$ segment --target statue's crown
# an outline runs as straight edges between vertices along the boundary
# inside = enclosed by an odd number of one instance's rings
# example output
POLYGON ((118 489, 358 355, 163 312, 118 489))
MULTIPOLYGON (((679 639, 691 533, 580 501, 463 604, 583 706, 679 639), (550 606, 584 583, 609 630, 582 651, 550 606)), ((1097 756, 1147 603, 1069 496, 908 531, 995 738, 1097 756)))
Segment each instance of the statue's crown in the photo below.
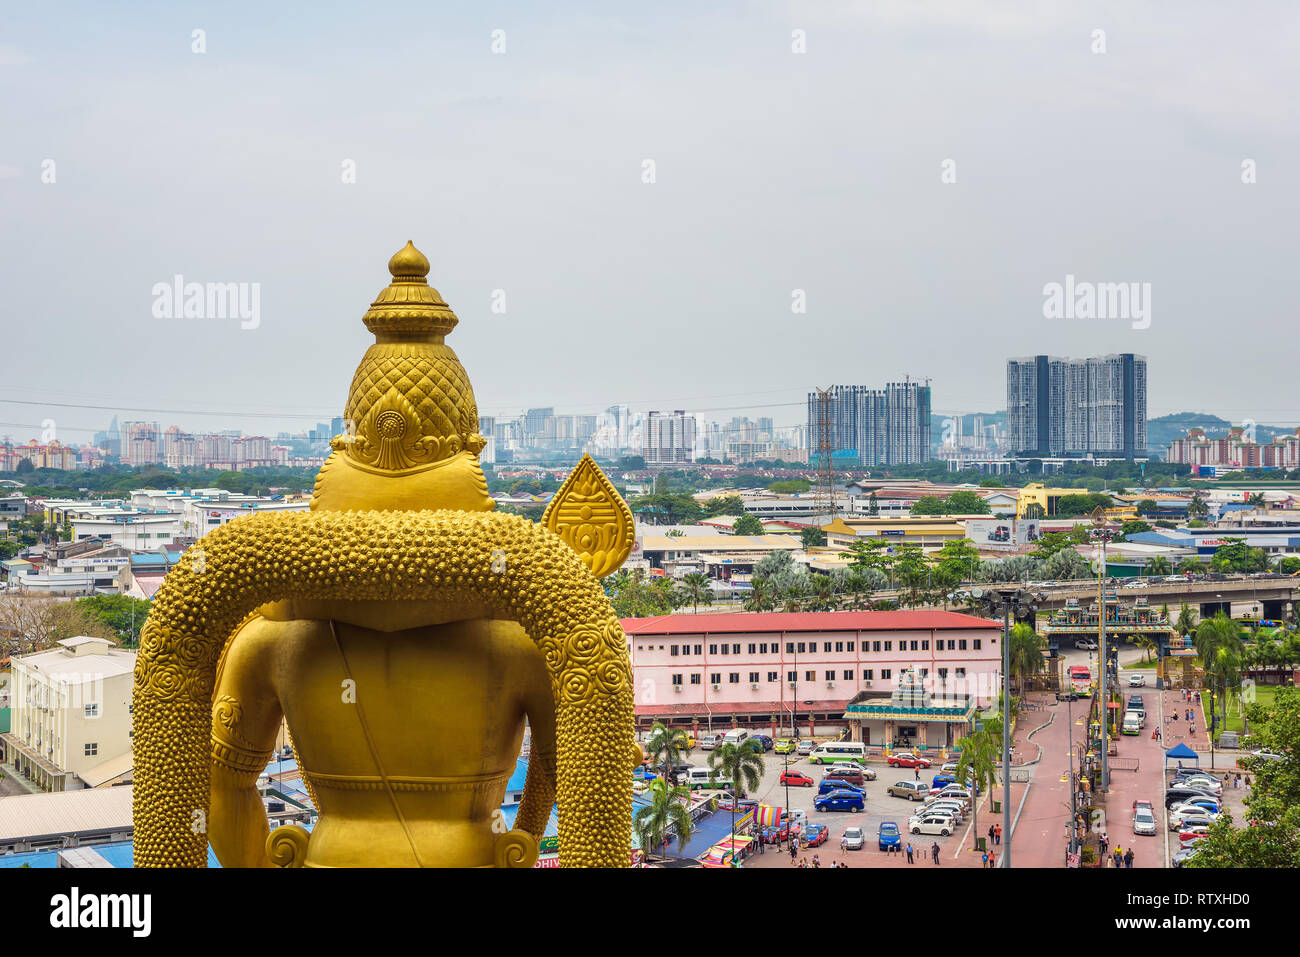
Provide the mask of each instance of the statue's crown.
POLYGON ((478 432, 478 412, 471 384, 459 359, 443 338, 459 324, 456 316, 435 288, 427 284, 430 262, 410 241, 388 261, 392 281, 378 295, 362 319, 377 340, 363 356, 354 376, 345 409, 345 432, 330 441, 334 452, 318 477, 314 507, 343 508, 492 508, 477 458, 487 442, 478 432), (397 487, 384 480, 417 476, 436 468, 443 474, 397 487))

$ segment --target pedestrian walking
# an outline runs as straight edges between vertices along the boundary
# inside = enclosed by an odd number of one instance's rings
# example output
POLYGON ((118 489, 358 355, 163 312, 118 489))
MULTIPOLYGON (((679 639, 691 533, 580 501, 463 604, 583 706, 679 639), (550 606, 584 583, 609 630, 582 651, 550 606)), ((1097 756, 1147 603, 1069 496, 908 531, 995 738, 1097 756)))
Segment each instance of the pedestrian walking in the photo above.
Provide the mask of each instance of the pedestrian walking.
POLYGON ((989 859, 989 865, 990 869, 996 868, 996 854, 990 852, 989 859))
POLYGON ((991 823, 988 830, 988 843, 991 847, 996 841, 995 834, 995 826, 991 823))
POLYGON ((940 862, 939 858, 940 854, 940 848, 937 842, 933 842, 931 849, 932 860, 934 865, 938 865, 940 862))
POLYGON ((797 855, 797 849, 795 844, 792 840, 789 845, 789 851, 792 865, 795 864, 797 855))
POLYGON ((909 841, 906 848, 907 861, 909 865, 914 863, 914 850, 913 846, 909 841))
POLYGON ((982 868, 987 869, 989 865, 989 854, 986 850, 982 855, 982 868))
POLYGON ((1002 834, 1002 824, 995 824, 994 826, 995 844, 1000 845, 1002 834))
POLYGON ((1131 869, 1133 865, 1133 861, 1135 856, 1132 847, 1130 847, 1124 857, 1124 861, 1126 869, 1131 869))
POLYGON ((914 768, 914 780, 920 781, 919 766, 914 768))
POLYGON ((847 852, 847 835, 841 837, 841 852, 843 853, 847 852))

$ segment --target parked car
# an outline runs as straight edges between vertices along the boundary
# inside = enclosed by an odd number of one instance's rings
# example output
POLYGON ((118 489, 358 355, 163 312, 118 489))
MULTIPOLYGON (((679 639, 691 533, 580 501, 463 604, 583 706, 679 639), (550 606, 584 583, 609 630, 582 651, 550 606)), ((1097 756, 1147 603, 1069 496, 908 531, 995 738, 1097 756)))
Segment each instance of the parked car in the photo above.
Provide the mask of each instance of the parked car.
POLYGON ((880 851, 885 851, 901 845, 901 834, 897 823, 893 821, 882 821, 878 829, 878 846, 880 851))
POLYGON ((761 734, 756 734, 751 736, 750 740, 754 740, 760 742, 764 752, 773 751, 775 742, 770 736, 761 734))
POLYGON ((1215 795, 1203 789, 1177 786, 1166 789, 1165 800, 1165 807, 1170 809, 1173 805, 1198 798, 1215 798, 1215 795))
POLYGON ((889 786, 888 793, 892 796, 907 798, 913 801, 920 801, 928 796, 929 785, 924 782, 919 781, 903 780, 889 786))
POLYGON ((1133 834, 1138 835, 1149 835, 1154 836, 1157 832, 1157 822, 1150 807, 1139 807, 1136 811, 1133 818, 1133 834))
POLYGON ((931 765, 930 759, 920 757, 911 752, 899 752, 889 756, 888 763, 890 767, 899 767, 928 769, 931 765))
POLYGON ((829 829, 826 825, 813 824, 809 824, 804 827, 803 832, 806 846, 811 847, 815 847, 824 844, 828 839, 829 833, 829 829))
POLYGON ((723 734, 706 734, 699 739, 699 746, 701 750, 713 750, 723 741, 723 734))
POLYGON ((786 754, 795 753, 798 745, 794 739, 784 738, 776 741, 773 749, 775 753, 782 754, 786 754))
POLYGON ((923 805, 918 814, 935 813, 943 813, 950 814, 958 823, 965 819, 966 808, 959 802, 948 799, 942 799, 923 805))
POLYGON ((1221 798, 1223 788, 1222 783, 1205 776, 1191 776, 1193 777, 1178 778, 1175 783, 1181 787, 1190 787, 1199 788, 1221 798))
POLYGON ((761 835, 761 841, 765 844, 774 844, 780 841, 784 841, 788 839, 788 823, 783 823, 765 826, 762 830, 761 835))
POLYGON ((1251 756, 1257 758, 1274 761, 1279 760, 1284 760, 1286 755, 1276 751, 1267 748, 1263 748, 1249 752, 1251 756))
POLYGON ((845 829, 843 837, 845 850, 862 850, 865 845, 865 837, 862 827, 853 826, 845 829))
POLYGON ((862 763, 854 761, 840 761, 833 766, 837 769, 846 769, 857 770, 863 775, 864 779, 869 781, 877 779, 877 770, 862 763))
POLYGON ((974 797, 973 793, 969 789, 954 785, 948 785, 938 792, 938 796, 944 798, 949 798, 963 801, 968 808, 974 797))
POLYGON ((786 785, 794 787, 812 787, 817 784, 812 777, 799 771, 793 771, 787 770, 782 772, 779 781, 780 785, 786 785))
POLYGON ((947 762, 941 766, 939 774, 944 775, 951 775, 955 776, 956 771, 958 767, 958 762, 947 762))
POLYGON ((835 766, 825 772, 823 777, 823 781, 834 780, 847 782, 861 787, 865 782, 865 777, 861 772, 855 768, 845 768, 841 766, 835 766))
POLYGON ((1128 677, 1128 683, 1129 687, 1145 687, 1146 683, 1146 677, 1142 674, 1130 674, 1128 677))
POLYGON ((842 811, 863 812, 865 805, 865 796, 862 792, 854 790, 834 790, 829 793, 820 795, 814 799, 814 809, 818 811, 842 811))
POLYGON ((909 831, 913 834, 935 834, 946 837, 953 833, 955 826, 950 816, 935 814, 925 814, 911 817, 908 822, 909 831))
POLYGON ((1098 645, 1096 641, 1089 639, 1080 639, 1075 641, 1074 645, 1076 649, 1094 651, 1098 649, 1098 645))
POLYGON ((1222 808, 1220 803, 1214 798, 1204 798, 1185 802, 1175 805, 1169 809, 1170 813, 1177 811, 1189 811, 1198 812, 1212 818, 1221 813, 1222 808))
POLYGON ((1197 854, 1197 850, 1193 845, 1184 844, 1172 857, 1171 863, 1174 868, 1181 868, 1197 854))
POLYGON ((1187 808, 1180 810, 1171 810, 1168 820, 1169 830, 1180 830, 1191 824, 1203 824, 1208 826, 1212 819, 1200 808, 1187 808))
POLYGON ((819 742, 809 739, 802 739, 798 742, 796 750, 798 755, 805 756, 810 755, 819 742))
POLYGON ((1195 824, 1187 827, 1179 831, 1179 842, 1185 844, 1188 842, 1197 840, 1206 835, 1209 830, 1209 824, 1195 824))
POLYGON ((820 783, 818 787, 818 794, 823 795, 835 792, 841 790, 846 790, 865 795, 865 791, 863 787, 839 779, 829 778, 825 778, 820 783))

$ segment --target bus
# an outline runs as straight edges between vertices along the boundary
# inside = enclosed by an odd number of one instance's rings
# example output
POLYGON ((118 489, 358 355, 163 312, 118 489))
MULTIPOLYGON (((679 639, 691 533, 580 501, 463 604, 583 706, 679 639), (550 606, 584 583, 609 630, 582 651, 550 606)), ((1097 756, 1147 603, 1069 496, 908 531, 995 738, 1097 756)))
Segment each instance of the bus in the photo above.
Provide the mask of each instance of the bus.
POLYGON ((1091 675, 1088 666, 1076 665, 1068 667, 1068 679, 1071 687, 1077 694, 1086 697, 1091 695, 1091 675))

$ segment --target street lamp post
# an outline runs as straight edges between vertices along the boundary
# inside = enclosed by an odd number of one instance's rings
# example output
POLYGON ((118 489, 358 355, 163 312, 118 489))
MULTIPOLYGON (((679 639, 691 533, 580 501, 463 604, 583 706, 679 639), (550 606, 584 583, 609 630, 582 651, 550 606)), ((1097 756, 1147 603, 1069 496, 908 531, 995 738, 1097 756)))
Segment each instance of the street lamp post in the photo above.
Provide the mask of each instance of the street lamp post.
POLYGON ((1109 790, 1110 779, 1109 770, 1109 690, 1105 615, 1106 609, 1104 584, 1106 577, 1106 544, 1115 534, 1114 530, 1107 526, 1103 510, 1099 507, 1092 515, 1093 526, 1091 536, 1099 542, 1100 554, 1098 578, 1099 644, 1098 650, 1100 674, 1100 706, 1099 717, 1101 732, 1101 791, 1106 794, 1109 790))
POLYGON ((1009 640, 1013 611, 1025 616, 1042 601, 1043 595, 1014 586, 1000 588, 974 589, 971 594, 977 599, 982 599, 991 614, 1000 614, 1003 620, 1002 671, 1002 717, 1003 831, 1005 843, 1002 851, 1001 866, 1011 868, 1010 771, 1010 661, 1009 640))

